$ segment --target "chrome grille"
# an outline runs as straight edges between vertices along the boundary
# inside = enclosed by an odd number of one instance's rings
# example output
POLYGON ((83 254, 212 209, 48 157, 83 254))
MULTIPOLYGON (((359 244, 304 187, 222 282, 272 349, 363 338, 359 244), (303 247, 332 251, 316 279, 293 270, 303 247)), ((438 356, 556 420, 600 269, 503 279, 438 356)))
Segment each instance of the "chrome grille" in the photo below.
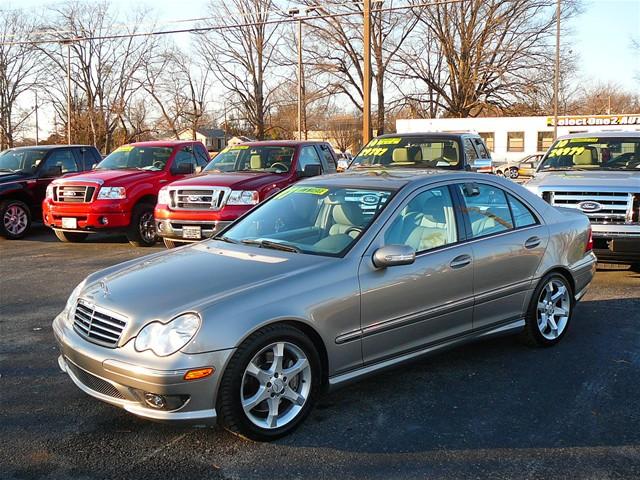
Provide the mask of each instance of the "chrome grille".
POLYGON ((188 189, 176 188, 169 190, 170 202, 170 208, 180 210, 220 210, 225 204, 231 189, 224 187, 193 187, 188 189))
POLYGON ((586 214, 592 223, 613 224, 624 224, 628 213, 632 207, 633 197, 631 193, 619 192, 607 192, 599 191, 595 192, 585 191, 550 191, 547 196, 548 201, 555 206, 571 208, 577 209, 586 214), (579 205, 583 202, 597 202, 601 207, 596 211, 583 210, 579 205))
POLYGON ((117 344, 124 329, 126 322, 124 318, 118 318, 111 312, 101 309, 81 300, 79 300, 76 306, 74 317, 74 329, 81 335, 94 343, 108 347, 114 348, 117 344))
POLYGON ((92 198, 96 188, 92 186, 72 185, 60 185, 54 187, 54 201, 68 203, 88 203, 92 201, 92 198))
POLYGON ((84 385, 90 389, 101 394, 119 399, 123 399, 125 398, 121 392, 112 384, 78 367, 67 359, 66 363, 69 368, 77 379, 84 385))

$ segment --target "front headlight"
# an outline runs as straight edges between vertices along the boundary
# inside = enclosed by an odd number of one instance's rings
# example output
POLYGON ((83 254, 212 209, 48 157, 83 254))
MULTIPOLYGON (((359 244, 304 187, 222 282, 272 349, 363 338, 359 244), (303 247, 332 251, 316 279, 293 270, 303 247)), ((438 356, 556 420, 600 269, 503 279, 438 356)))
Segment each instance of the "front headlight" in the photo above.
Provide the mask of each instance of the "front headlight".
POLYGON ((46 198, 51 199, 53 199, 53 190, 54 188, 52 184, 49 184, 46 189, 46 198))
POLYGON ((254 205, 259 203, 259 196, 257 191, 235 191, 235 190, 231 192, 227 201, 227 205, 254 205))
POLYGON ((179 316, 165 324, 156 321, 148 324, 139 332, 134 344, 136 351, 141 352, 150 350, 156 355, 162 357, 170 355, 182 349, 194 336, 198 330, 201 322, 200 317, 193 313, 187 313, 179 316))
POLYGON ((75 307, 79 297, 86 283, 86 279, 81 282, 81 283, 77 285, 71 293, 67 300, 64 310, 68 319, 72 319, 73 317, 75 307))
POLYGON ((122 199, 126 198, 126 192, 124 187, 101 187, 98 195, 97 199, 122 199))
POLYGON ((158 198, 157 203, 160 204, 168 205, 170 202, 170 198, 169 191, 167 187, 162 187, 164 188, 161 188, 158 194, 158 198))

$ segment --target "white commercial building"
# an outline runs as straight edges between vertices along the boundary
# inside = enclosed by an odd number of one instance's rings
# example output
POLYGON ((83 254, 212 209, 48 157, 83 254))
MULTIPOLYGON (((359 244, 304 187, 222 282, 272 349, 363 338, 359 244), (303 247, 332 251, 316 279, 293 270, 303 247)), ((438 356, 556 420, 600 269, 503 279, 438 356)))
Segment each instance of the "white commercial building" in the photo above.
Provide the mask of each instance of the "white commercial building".
MULTIPOLYGON (((411 119, 400 119, 396 121, 397 133, 472 131, 482 136, 495 162, 516 161, 528 155, 545 152, 553 142, 554 126, 554 117, 533 116, 531 117, 487 117, 465 118, 411 119)), ((626 115, 608 115, 562 116, 558 117, 558 136, 574 133, 617 130, 624 131, 640 131, 640 114, 630 114, 626 115)))

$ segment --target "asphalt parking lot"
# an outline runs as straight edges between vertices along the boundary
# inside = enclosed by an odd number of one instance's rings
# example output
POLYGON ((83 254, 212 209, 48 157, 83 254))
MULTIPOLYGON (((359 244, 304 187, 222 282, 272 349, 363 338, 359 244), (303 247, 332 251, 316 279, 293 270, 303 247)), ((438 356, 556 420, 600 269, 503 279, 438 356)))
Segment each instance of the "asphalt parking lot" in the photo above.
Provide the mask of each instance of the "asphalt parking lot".
POLYGON ((123 238, 93 237, 85 244, 62 244, 47 230, 40 228, 22 241, 0 241, 0 479, 82 479, 263 478, 339 479, 356 478, 572 478, 601 479, 640 478, 640 274, 624 271, 599 271, 587 297, 580 303, 565 339, 556 348, 528 349, 509 337, 472 344, 383 374, 324 396, 317 408, 295 434, 271 444, 252 443, 215 428, 180 427, 149 423, 85 395, 58 369, 51 322, 76 284, 91 271, 162 249, 134 249, 123 238))

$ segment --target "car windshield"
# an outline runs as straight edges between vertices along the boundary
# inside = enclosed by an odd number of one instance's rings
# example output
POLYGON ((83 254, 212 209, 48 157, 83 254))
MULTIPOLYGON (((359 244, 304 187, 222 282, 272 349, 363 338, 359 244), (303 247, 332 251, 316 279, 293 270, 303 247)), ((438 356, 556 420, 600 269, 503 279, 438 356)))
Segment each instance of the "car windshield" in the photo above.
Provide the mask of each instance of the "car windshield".
POLYGON ((286 173, 290 170, 295 150, 293 147, 275 146, 263 146, 237 145, 225 149, 208 164, 204 171, 211 172, 248 171, 280 173, 286 173))
POLYGON ((379 168, 391 168, 395 167, 408 168, 428 168, 459 169, 461 155, 459 144, 456 140, 440 138, 432 136, 414 136, 407 136, 385 137, 371 140, 358 154, 353 160, 350 168, 368 168, 372 167, 379 168))
POLYGON ((640 138, 626 137, 597 137, 564 139, 556 142, 547 153, 541 163, 538 171, 569 170, 635 170, 640 169, 640 138))
POLYGON ((0 171, 5 172, 13 172, 34 173, 48 151, 44 149, 18 148, 20 149, 10 149, 6 150, 0 154, 0 171))
POLYGON ((217 238, 228 242, 249 244, 258 247, 286 250, 300 253, 330 256, 340 256, 350 249, 379 213, 384 208, 393 192, 389 190, 348 188, 320 185, 295 185, 283 191, 254 210, 217 238))
POLYGON ((128 145, 124 145, 115 150, 97 165, 95 169, 106 170, 129 169, 135 169, 155 171, 163 170, 173 151, 173 147, 148 147, 128 145))

